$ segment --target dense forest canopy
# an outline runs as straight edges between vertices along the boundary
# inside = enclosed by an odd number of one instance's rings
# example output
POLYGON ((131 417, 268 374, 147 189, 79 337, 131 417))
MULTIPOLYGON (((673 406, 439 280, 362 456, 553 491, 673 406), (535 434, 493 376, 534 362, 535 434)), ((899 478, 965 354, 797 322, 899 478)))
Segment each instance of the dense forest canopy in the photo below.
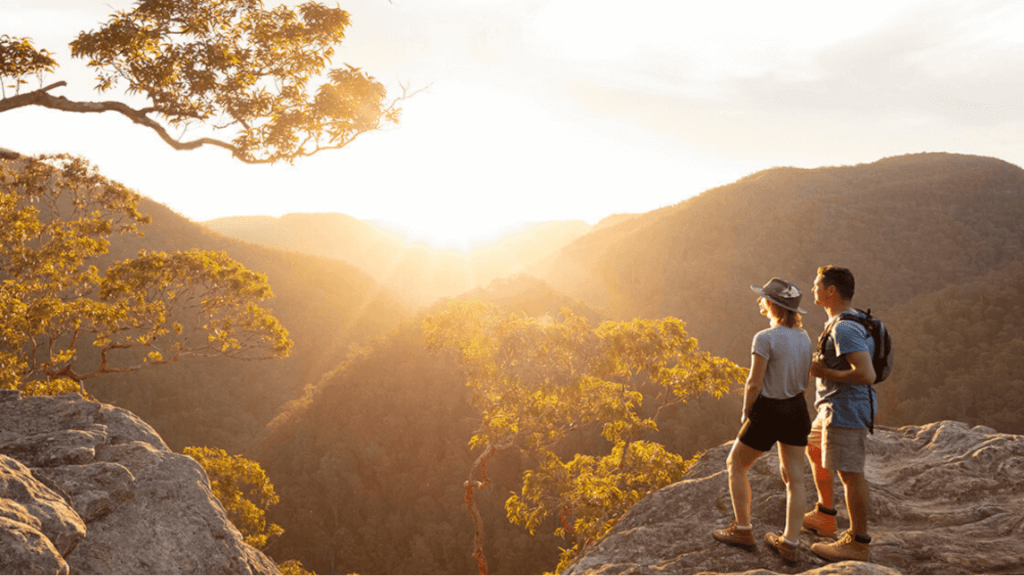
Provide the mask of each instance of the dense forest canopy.
POLYGON ((1024 262, 1019 261, 968 282, 947 286, 939 291, 919 296, 895 309, 890 323, 900 342, 899 371, 880 389, 882 417, 891 422, 901 424, 921 424, 944 420, 955 420, 974 425, 987 425, 1001 432, 1024 435, 1024 421, 1019 408, 1024 405, 1024 262))

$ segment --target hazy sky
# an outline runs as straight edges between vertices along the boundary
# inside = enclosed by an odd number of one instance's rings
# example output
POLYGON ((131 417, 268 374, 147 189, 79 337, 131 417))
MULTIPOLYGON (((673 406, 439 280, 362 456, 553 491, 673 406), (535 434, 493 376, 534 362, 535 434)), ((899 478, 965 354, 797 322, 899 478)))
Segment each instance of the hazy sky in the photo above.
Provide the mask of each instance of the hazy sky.
MULTIPOLYGON (((87 156, 110 175, 195 221, 230 215, 341 212, 360 218, 390 220, 435 240, 466 238, 522 221, 580 219, 593 222, 613 213, 650 211, 772 166, 810 167, 856 164, 907 153, 939 151, 986 155, 1024 166, 1024 1, 868 1, 842 4, 814 1, 502 0, 342 0, 354 22, 333 63, 358 65, 397 92, 399 84, 430 88, 406 102, 401 127, 360 137, 348 148, 282 166, 249 166, 233 160, 220 148, 176 153, 149 131, 113 114, 99 116, 26 109, 0 114, 0 146, 26 153, 69 151, 87 156)), ((0 0, 0 35, 25 36, 57 54, 62 67, 48 81, 67 80, 70 86, 54 92, 74 99, 96 98, 91 71, 69 57, 67 45, 79 31, 94 29, 113 11, 133 5, 123 0, 0 0)))

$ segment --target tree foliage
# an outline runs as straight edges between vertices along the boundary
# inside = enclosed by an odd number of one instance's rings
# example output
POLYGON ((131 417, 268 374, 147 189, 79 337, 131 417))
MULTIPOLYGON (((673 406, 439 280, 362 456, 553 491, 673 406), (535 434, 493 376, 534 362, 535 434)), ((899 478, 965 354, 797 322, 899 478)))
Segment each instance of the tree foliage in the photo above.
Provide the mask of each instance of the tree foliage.
MULTIPOLYGON (((563 566, 587 543, 606 534, 624 512, 649 493, 681 478, 687 466, 683 458, 649 439, 656 432, 659 412, 706 392, 720 397, 745 376, 745 369, 698 349, 697 340, 688 336, 682 321, 672 318, 603 323, 593 330, 585 319, 565 309, 558 320, 501 313, 498 308, 478 301, 457 301, 424 321, 424 335, 429 349, 452 352, 466 370, 466 384, 472 391, 472 404, 481 412, 480 430, 469 442, 482 450, 466 484, 467 502, 475 516, 473 491, 487 487, 486 463, 497 451, 514 448, 534 466, 523 473, 521 490, 507 499, 506 508, 509 519, 533 532, 547 519, 558 518, 557 533, 573 543, 563 556, 563 566), (604 439, 603 447, 593 454, 577 454, 572 446, 595 432, 604 439), (480 480, 473 479, 479 469, 480 480)), ((477 557, 481 573, 487 570, 478 530, 477 557)))
POLYGON ((386 87, 357 67, 327 68, 350 23, 348 12, 310 1, 295 9, 282 5, 267 10, 261 0, 139 0, 131 10, 118 11, 98 30, 80 33, 70 44, 73 57, 85 59, 97 75, 97 91, 105 92, 121 85, 129 96, 142 96, 149 104, 139 108, 120 101, 78 102, 51 95, 50 91, 66 84, 62 81, 24 93, 20 91, 27 75, 41 77, 58 67, 48 51, 35 48, 29 38, 0 37, 0 79, 15 89, 15 94, 0 100, 0 113, 29 105, 80 113, 113 111, 153 130, 175 149, 186 150, 208 145, 223 147, 244 163, 290 162, 323 150, 342 148, 359 135, 399 121, 398 99, 388 103, 386 87), (188 140, 173 137, 169 131, 201 126, 211 135, 188 140))
POLYGON ((282 534, 283 530, 275 524, 267 524, 265 516, 267 507, 279 503, 279 498, 265 472, 259 463, 245 458, 239 455, 230 456, 222 449, 207 447, 186 447, 182 452, 197 461, 206 471, 213 494, 221 503, 229 519, 242 534, 247 543, 259 549, 266 547, 269 538, 282 534))
POLYGON ((204 252, 148 253, 110 264, 102 274, 99 269, 114 234, 139 233, 139 227, 150 219, 138 211, 139 194, 98 174, 93 166, 78 158, 58 154, 0 164, 0 386, 21 389, 27 393, 59 393, 80 389, 81 382, 104 374, 134 371, 146 365, 166 364, 187 356, 224 356, 254 359, 287 356, 291 346, 286 329, 257 303, 273 296, 264 275, 249 271, 222 253, 204 252))
POLYGON ((20 92, 21 86, 28 83, 24 76, 35 76, 40 83, 45 74, 54 72, 57 66, 56 61, 51 58, 52 53, 44 49, 38 50, 34 48, 31 39, 14 37, 5 34, 0 36, 0 97, 6 98, 8 87, 16 94, 20 92))

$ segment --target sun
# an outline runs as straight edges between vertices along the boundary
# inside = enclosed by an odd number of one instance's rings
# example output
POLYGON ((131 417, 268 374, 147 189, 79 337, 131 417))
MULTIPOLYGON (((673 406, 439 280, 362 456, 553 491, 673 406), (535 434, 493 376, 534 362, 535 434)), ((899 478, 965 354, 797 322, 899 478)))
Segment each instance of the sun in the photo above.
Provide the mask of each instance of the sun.
POLYGON ((498 241, 503 237, 522 228, 526 223, 517 221, 500 221, 480 217, 469 212, 462 213, 436 212, 418 219, 401 220, 397 219, 382 219, 374 221, 376 225, 405 237, 410 243, 423 245, 436 250, 449 250, 468 253, 474 248, 486 245, 498 241))

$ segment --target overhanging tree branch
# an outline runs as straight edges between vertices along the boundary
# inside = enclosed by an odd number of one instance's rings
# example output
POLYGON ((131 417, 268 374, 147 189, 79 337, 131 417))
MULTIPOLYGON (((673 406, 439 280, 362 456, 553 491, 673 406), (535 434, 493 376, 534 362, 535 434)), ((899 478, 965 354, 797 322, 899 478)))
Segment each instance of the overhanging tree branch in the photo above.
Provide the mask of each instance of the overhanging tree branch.
POLYGON ((9 110, 33 105, 66 112, 91 113, 116 112, 141 125, 153 130, 168 144, 177 150, 192 150, 205 145, 217 146, 229 150, 237 158, 250 163, 260 163, 256 161, 249 161, 244 158, 237 147, 217 139, 207 137, 185 142, 174 139, 162 125, 147 116, 147 111, 157 111, 151 108, 144 111, 136 110, 123 103, 114 101, 90 102, 73 101, 61 96, 52 96, 49 91, 58 87, 66 86, 66 82, 60 81, 40 89, 0 100, 0 113, 9 110))
POLYGON ((297 7, 277 6, 266 10, 262 2, 229 0, 213 3, 202 0, 176 0, 172 2, 139 1, 131 11, 117 12, 101 29, 80 34, 71 44, 72 57, 83 58, 97 74, 97 90, 103 92, 126 82, 126 93, 144 97, 150 104, 136 108, 119 101, 81 102, 50 94, 51 90, 67 84, 61 81, 22 95, 18 90, 32 74, 41 80, 58 66, 46 50, 36 50, 30 39, 0 36, 0 87, 11 81, 17 94, 8 98, 0 93, 0 113, 31 105, 77 113, 114 112, 154 131, 175 150, 191 150, 207 145, 229 150, 235 158, 250 164, 289 162, 324 151, 343 148, 361 134, 399 123, 401 101, 411 96, 405 86, 400 97, 389 100, 385 87, 358 67, 327 68, 349 25, 349 13, 311 1, 297 7), (205 126, 211 130, 205 137, 188 140, 170 135, 173 129, 191 125, 205 126), (325 79, 324 83, 314 87, 313 79, 325 79))

